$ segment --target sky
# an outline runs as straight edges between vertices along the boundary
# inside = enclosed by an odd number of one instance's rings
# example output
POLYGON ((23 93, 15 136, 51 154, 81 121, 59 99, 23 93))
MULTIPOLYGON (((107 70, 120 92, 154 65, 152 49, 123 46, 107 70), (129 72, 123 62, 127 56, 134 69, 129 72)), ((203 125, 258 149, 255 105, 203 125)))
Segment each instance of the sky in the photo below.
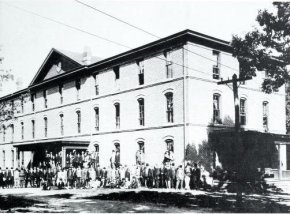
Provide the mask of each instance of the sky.
MULTIPOLYGON (((129 50, 129 49, 105 41, 96 37, 70 28, 29 13, 29 11, 79 29, 133 48, 137 47, 158 39, 135 29, 97 12, 79 3, 75 0, 0 0, 0 57, 4 57, 2 66, 6 69, 11 69, 16 78, 22 78, 24 88, 28 86, 51 49, 53 48, 78 52, 83 52, 84 46, 89 46, 94 56, 105 58, 129 50)), ((160 0, 129 0, 79 0, 96 8, 139 27, 160 37, 165 37, 183 30, 189 29, 225 40, 230 41, 233 35, 243 35, 256 24, 255 19, 260 9, 273 9, 271 1, 210 1, 180 0, 176 1, 160 0)), ((7 93, 13 92, 12 87, 6 85, 7 93)))

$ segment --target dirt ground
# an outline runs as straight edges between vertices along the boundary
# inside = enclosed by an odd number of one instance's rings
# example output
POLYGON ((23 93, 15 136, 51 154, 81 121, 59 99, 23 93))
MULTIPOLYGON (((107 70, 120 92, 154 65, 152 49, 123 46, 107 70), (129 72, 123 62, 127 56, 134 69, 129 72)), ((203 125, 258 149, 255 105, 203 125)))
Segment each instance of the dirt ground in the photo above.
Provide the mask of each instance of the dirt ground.
POLYGON ((194 191, 158 189, 145 189, 131 190, 109 189, 87 189, 55 190, 45 191, 38 189, 0 189, 0 212, 45 212, 62 213, 73 212, 77 213, 82 212, 131 212, 135 213, 142 212, 167 212, 171 213, 180 212, 268 212, 290 212, 290 194, 286 193, 271 193, 263 195, 243 195, 243 201, 240 207, 236 207, 235 194, 216 192, 194 191))

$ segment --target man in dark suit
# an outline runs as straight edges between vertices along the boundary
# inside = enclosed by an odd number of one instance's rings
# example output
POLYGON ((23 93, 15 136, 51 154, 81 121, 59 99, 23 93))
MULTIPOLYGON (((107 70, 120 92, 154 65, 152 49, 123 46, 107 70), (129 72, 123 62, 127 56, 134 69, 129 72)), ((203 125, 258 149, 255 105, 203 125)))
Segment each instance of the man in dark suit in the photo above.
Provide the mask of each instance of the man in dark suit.
POLYGON ((200 167, 199 169, 197 163, 194 163, 194 168, 192 169, 193 183, 193 187, 194 189, 198 189, 200 184, 200 180, 201 174, 200 167))

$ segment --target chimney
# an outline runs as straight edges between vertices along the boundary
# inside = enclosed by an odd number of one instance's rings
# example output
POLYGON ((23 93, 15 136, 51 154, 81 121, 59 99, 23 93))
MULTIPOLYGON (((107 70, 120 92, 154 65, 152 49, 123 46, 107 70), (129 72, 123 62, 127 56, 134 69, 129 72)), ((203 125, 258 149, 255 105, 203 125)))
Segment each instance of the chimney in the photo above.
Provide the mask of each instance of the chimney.
POLYGON ((92 58, 91 49, 87 46, 85 46, 84 49, 83 53, 83 57, 82 62, 85 64, 83 65, 87 65, 91 64, 91 56, 92 58))

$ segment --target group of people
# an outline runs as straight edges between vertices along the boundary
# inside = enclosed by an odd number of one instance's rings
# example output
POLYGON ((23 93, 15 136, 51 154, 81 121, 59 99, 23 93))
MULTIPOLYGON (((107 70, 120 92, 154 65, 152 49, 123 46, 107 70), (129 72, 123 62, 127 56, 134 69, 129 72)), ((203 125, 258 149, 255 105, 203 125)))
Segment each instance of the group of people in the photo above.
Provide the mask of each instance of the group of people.
POLYGON ((40 167, 13 169, 14 168, 9 169, 7 168, 3 170, 0 167, 0 188, 28 188, 26 187, 49 189, 55 187, 60 189, 65 188, 136 188, 142 187, 155 188, 197 189, 203 186, 200 177, 199 169, 196 165, 189 169, 190 165, 187 165, 185 169, 181 166, 175 168, 174 163, 166 166, 158 166, 160 165, 151 166, 143 163, 140 165, 134 165, 129 167, 126 165, 112 168, 111 166, 105 167, 96 166, 84 167, 58 167, 50 168, 40 167))
MULTIPOLYGON (((76 150, 71 150, 73 151, 68 152, 65 157, 65 167, 69 168, 81 166, 82 167, 90 165, 96 166, 96 165, 99 161, 99 156, 97 151, 92 152, 90 153, 87 151, 82 150, 82 151, 77 152, 76 150)), ((39 163, 40 166, 48 168, 53 168, 57 167, 62 166, 63 157, 62 156, 62 152, 56 152, 56 153, 45 151, 45 157, 44 161, 39 163)))
POLYGON ((46 159, 43 163, 39 163, 37 167, 26 168, 22 167, 21 168, 0 170, 0 188, 22 188, 33 187, 46 189, 57 188, 61 189, 64 188, 135 188, 143 187, 150 188, 161 188, 192 189, 205 188, 207 184, 206 179, 201 175, 201 171, 196 163, 193 164, 187 163, 185 167, 182 165, 175 167, 172 152, 165 152, 162 164, 153 166, 147 163, 142 162, 141 158, 137 159, 136 164, 130 166, 122 165, 116 156, 116 151, 113 150, 110 160, 110 164, 106 167, 101 167, 96 160, 91 158, 86 152, 69 154, 70 160, 66 159, 66 166, 62 168, 60 162, 61 158, 61 154, 55 155, 46 152, 46 159))

